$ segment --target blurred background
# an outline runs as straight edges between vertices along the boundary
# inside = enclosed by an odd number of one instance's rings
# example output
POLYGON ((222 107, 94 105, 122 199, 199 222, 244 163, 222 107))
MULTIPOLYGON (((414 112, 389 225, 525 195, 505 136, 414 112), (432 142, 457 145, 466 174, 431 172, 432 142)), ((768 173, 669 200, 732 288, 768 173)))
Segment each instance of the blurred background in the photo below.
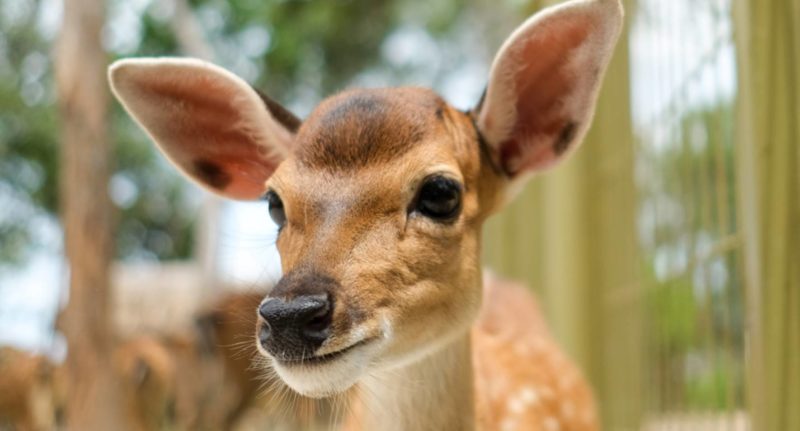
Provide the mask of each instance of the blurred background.
MULTIPOLYGON (((181 55, 205 58, 228 68, 303 117, 325 96, 351 86, 430 85, 458 108, 473 107, 482 92, 493 55, 506 36, 529 15, 555 1, 538 0, 381 0, 304 1, 300 0, 2 0, 0 12, 0 429, 56 429, 69 417, 73 429, 101 429, 115 419, 114 429, 299 429, 308 429, 327 406, 300 416, 286 408, 288 396, 251 368, 253 311, 264 291, 281 276, 266 204, 220 202, 179 177, 109 95, 104 70, 113 59, 131 56, 181 55)), ((800 0, 626 0, 628 22, 603 88, 593 128, 582 151, 557 170, 537 178, 503 214, 490 221, 485 231, 484 261, 498 273, 526 282, 539 296, 556 335, 593 381, 606 430, 800 430, 800 91, 800 0)))

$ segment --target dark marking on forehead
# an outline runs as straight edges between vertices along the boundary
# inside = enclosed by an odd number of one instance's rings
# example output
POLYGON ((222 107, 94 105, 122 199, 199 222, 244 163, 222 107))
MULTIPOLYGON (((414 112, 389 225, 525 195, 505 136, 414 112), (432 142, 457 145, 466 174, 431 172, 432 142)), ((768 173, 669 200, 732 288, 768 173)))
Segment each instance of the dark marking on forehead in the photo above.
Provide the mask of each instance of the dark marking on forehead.
POLYGON ((339 95, 322 103, 302 126, 297 139, 296 156, 301 164, 314 168, 345 170, 392 161, 420 143, 428 132, 438 125, 437 110, 444 109, 445 103, 431 91, 419 89, 376 89, 372 90, 357 90, 339 95))
POLYGON ((555 144, 553 148, 556 155, 559 156, 563 154, 569 147, 572 143, 575 138, 578 126, 577 122, 570 121, 563 127, 555 144))
POLYGON ((198 159, 194 161, 192 166, 194 174, 203 182, 213 188, 218 190, 222 190, 232 181, 231 176, 215 163, 204 159, 198 159))

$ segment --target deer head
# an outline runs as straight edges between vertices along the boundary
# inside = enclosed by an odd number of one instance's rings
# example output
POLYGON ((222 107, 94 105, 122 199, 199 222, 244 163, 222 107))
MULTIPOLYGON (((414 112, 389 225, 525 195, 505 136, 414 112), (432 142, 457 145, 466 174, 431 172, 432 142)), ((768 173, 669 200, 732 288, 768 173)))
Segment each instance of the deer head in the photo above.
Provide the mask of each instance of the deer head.
POLYGON ((548 9, 528 20, 507 39, 494 60, 484 96, 474 109, 463 113, 429 90, 420 88, 361 89, 346 91, 324 100, 303 122, 234 75, 214 65, 193 59, 151 58, 120 60, 109 69, 113 92, 174 165, 195 182, 213 192, 234 199, 267 201, 270 215, 280 230, 277 242, 284 275, 259 306, 258 347, 286 383, 301 394, 317 397, 345 391, 372 370, 403 366, 430 354, 468 331, 481 304, 480 234, 483 221, 500 207, 524 179, 555 165, 578 147, 591 121, 598 90, 621 26, 621 8, 617 0, 574 1, 548 9))

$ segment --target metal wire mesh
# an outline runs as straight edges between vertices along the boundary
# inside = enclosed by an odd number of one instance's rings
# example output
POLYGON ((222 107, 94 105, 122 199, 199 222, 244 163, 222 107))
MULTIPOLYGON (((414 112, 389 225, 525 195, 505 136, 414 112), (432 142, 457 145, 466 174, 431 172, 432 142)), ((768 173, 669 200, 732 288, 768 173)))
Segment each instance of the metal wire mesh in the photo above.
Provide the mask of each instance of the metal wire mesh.
POLYGON ((643 389, 647 430, 749 430, 744 399, 743 285, 740 260, 741 242, 737 227, 735 197, 734 105, 736 94, 736 67, 730 0, 641 0, 633 17, 631 32, 631 56, 633 87, 633 107, 636 137, 636 176, 639 193, 638 228, 646 275, 642 281, 645 315, 646 376, 643 389))

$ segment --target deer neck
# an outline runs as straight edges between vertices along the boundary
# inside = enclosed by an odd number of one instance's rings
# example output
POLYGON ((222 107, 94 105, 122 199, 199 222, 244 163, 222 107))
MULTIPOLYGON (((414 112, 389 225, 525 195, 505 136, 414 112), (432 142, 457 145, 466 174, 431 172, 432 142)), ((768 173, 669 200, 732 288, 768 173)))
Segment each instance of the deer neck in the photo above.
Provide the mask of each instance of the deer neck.
POLYGON ((403 367, 374 373, 361 384, 359 397, 362 403, 362 430, 411 430, 415 431, 453 429, 464 430, 473 430, 475 426, 473 388, 473 371, 472 367, 470 334, 466 333, 445 347, 421 360, 403 367))

